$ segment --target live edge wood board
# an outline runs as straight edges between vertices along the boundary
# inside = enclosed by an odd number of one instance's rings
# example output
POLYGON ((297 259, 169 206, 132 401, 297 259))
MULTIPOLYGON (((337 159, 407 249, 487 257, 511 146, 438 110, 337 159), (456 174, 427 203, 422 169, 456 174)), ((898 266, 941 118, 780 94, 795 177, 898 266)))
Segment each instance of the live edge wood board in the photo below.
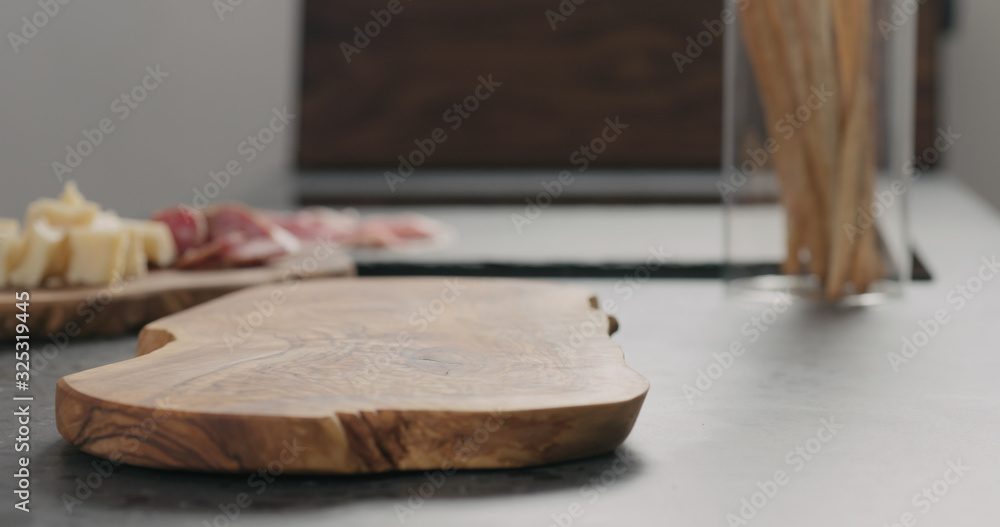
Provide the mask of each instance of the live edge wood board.
MULTIPOLYGON (((356 274, 355 264, 346 253, 317 246, 265 266, 216 270, 155 270, 148 275, 101 287, 81 287, 29 290, 29 325, 32 336, 58 341, 83 336, 113 336, 137 329, 149 322, 240 289, 261 284, 322 277, 352 276, 356 274)), ((21 312, 15 305, 15 290, 3 290, 8 301, 0 302, 0 338, 5 339, 16 335, 16 326, 20 321, 14 316, 21 312)))
POLYGON ((154 468, 226 472, 253 472, 267 467, 287 473, 351 474, 406 470, 510 468, 565 461, 609 452, 622 443, 631 430, 648 389, 648 381, 625 364, 621 349, 609 336, 618 323, 598 309, 593 293, 576 286, 536 281, 499 279, 375 278, 311 281, 269 306, 275 286, 258 287, 237 292, 151 323, 140 332, 137 358, 67 376, 57 382, 57 428, 66 440, 86 452, 120 462, 154 468), (241 335, 236 331, 244 321, 250 321, 241 335))

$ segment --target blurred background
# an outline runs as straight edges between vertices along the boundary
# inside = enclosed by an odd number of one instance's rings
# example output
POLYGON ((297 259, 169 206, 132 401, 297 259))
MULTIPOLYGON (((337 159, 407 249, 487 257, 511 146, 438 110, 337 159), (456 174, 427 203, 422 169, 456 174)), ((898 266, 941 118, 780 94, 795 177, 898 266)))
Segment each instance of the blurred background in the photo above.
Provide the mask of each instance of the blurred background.
MULTIPOLYGON (((572 166, 572 151, 601 133, 608 118, 619 116, 631 129, 593 163, 587 179, 567 194, 567 200, 660 201, 716 200, 721 114, 721 41, 711 43, 681 68, 674 53, 690 55, 688 38, 706 29, 705 22, 718 19, 722 3, 588 0, 560 21, 558 2, 453 3, 370 0, 319 1, 183 0, 168 2, 17 0, 0 4, 3 33, 0 155, 4 162, 0 215, 18 217, 29 200, 58 193, 61 178, 78 180, 84 192, 123 215, 141 217, 164 205, 195 202, 228 165, 238 168, 213 200, 237 200, 268 208, 307 203, 467 202, 520 201, 542 181, 572 166), (414 177, 390 191, 385 172, 398 173, 399 155, 407 155, 439 126, 448 134, 414 177), (467 116, 446 111, 471 96, 490 73, 500 85, 467 116), (93 139, 104 118, 115 127, 77 161, 67 149, 93 139), (386 23, 370 13, 394 5, 400 10, 386 23), (376 38, 358 38, 357 28, 379 23, 376 38), (65 164, 72 172, 58 174, 53 162, 65 164)), ((1000 3, 987 0, 925 0, 922 17, 917 149, 932 145, 938 128, 950 128, 962 136, 934 167, 966 182, 994 204, 1000 206, 1000 180, 994 177, 993 127, 1000 119, 998 62, 1000 3)))

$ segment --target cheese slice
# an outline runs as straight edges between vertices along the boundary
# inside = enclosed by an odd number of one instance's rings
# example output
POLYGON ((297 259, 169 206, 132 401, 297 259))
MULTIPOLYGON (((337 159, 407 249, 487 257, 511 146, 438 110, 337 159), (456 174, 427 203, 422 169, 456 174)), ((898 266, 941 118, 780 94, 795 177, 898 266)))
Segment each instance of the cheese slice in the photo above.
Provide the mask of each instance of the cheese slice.
POLYGON ((87 202, 80 204, 68 204, 56 199, 42 198, 29 204, 26 217, 25 224, 29 225, 40 219, 45 219, 51 226, 63 227, 89 225, 95 218, 100 211, 100 206, 95 203, 87 202))
POLYGON ((65 281, 71 285, 103 285, 121 279, 125 272, 129 234, 120 221, 87 226, 69 227, 67 235, 70 255, 69 264, 65 274, 65 281))
POLYGON ((88 202, 79 190, 77 184, 72 180, 68 180, 64 186, 63 191, 59 198, 59 201, 70 206, 78 206, 83 205, 88 202))
POLYGON ((12 266, 17 264, 24 246, 20 233, 20 228, 17 220, 9 219, 0 219, 0 288, 6 287, 7 283, 8 271, 12 266))
POLYGON ((169 226, 164 223, 156 221, 132 220, 123 220, 127 229, 131 230, 140 236, 143 241, 147 260, 162 268, 169 267, 176 259, 176 246, 169 226))
POLYGON ((131 230, 127 230, 128 237, 124 273, 126 277, 132 278, 144 276, 148 274, 148 261, 145 248, 145 242, 141 233, 131 230))
POLYGON ((51 275, 50 266, 66 238, 65 230, 54 227, 46 219, 41 218, 26 226, 23 253, 15 267, 13 267, 8 277, 8 283, 16 287, 37 287, 45 277, 51 275))
POLYGON ((127 238, 126 242, 124 276, 132 278, 148 275, 148 258, 146 248, 146 228, 145 224, 150 222, 140 220, 120 219, 115 214, 113 221, 103 213, 95 219, 94 228, 100 228, 114 225, 123 228, 127 238))
MULTIPOLYGON (((47 271, 46 278, 63 278, 66 283, 66 276, 69 270, 71 261, 78 250, 73 248, 70 243, 70 239, 68 235, 65 240, 55 251, 47 271)), ((116 231, 122 229, 122 221, 114 211, 99 211, 89 225, 77 227, 70 227, 70 230, 84 228, 105 231, 116 231)), ((51 284, 59 285, 59 281, 53 280, 43 282, 47 287, 51 284)))
MULTIPOLYGON (((43 278, 43 284, 45 284, 47 278, 62 277, 65 273, 68 267, 70 257, 68 239, 64 236, 62 240, 53 248, 43 278)), ((60 230, 65 231, 62 227, 55 227, 60 230)), ((58 283, 57 280, 52 283, 58 283)))

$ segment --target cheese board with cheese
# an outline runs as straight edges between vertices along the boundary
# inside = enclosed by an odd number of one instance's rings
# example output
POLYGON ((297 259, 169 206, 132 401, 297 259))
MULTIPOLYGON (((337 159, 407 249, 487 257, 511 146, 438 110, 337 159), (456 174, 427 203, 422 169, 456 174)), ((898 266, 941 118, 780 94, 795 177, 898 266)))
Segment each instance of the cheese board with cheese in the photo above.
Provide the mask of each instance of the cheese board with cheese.
POLYGON ((57 199, 42 198, 28 205, 23 230, 17 220, 0 218, 0 290, 9 294, 11 302, 0 302, 0 339, 16 335, 26 327, 21 318, 29 317, 33 335, 46 335, 54 341, 85 335, 117 335, 159 318, 244 287, 267 283, 296 281, 307 278, 355 275, 354 263, 335 241, 301 240, 280 228, 257 220, 245 206, 229 205, 224 209, 229 218, 226 232, 209 241, 208 221, 192 208, 189 217, 201 218, 202 247, 183 247, 186 252, 179 251, 178 235, 184 235, 183 227, 166 221, 125 219, 85 198, 71 180, 57 199), (27 301, 23 310, 12 302, 15 297, 27 301), (195 262, 199 264, 181 268, 180 262, 195 262))
MULTIPOLYGON (((343 251, 318 245, 315 250, 284 258, 261 266, 220 270, 189 271, 173 269, 156 269, 141 277, 122 278, 105 285, 29 289, 28 301, 32 335, 47 336, 52 341, 83 336, 113 336, 137 329, 151 321, 246 287, 270 283, 289 288, 302 279, 352 276, 356 274, 353 260, 343 251)), ((21 312, 14 303, 15 289, 6 290, 10 302, 0 302, 0 339, 17 335, 19 319, 14 316, 21 312)))
POLYGON ((67 181, 60 197, 38 199, 28 205, 23 225, 16 220, 0 218, 0 293, 9 292, 12 298, 29 298, 28 304, 0 303, 0 338, 18 335, 27 327, 20 320, 29 317, 35 332, 40 330, 54 342, 82 335, 117 335, 164 316, 241 288, 267 283, 295 281, 307 278, 352 276, 357 268, 346 251, 355 248, 422 250, 452 242, 455 233, 444 224, 417 214, 362 217, 356 210, 312 207, 296 211, 259 210, 240 203, 205 203, 198 207, 182 204, 155 211, 148 220, 126 219, 85 198, 74 181, 67 181))

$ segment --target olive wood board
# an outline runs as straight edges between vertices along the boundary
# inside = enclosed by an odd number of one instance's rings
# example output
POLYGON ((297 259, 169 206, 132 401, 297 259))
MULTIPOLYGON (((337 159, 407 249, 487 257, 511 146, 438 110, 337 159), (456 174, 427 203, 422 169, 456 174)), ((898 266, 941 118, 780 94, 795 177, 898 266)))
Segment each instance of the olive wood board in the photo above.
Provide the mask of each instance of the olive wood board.
POLYGON ((597 309, 596 297, 588 290, 574 285, 527 280, 423 277, 317 280, 277 298, 273 287, 255 287, 228 295, 148 324, 139 335, 137 357, 67 376, 58 381, 56 399, 57 429, 67 441, 90 454, 138 466, 167 469, 243 473, 278 467, 285 473, 361 474, 392 471, 514 468, 559 462, 608 453, 620 445, 631 431, 650 384, 626 365, 621 347, 608 336, 618 327, 614 318, 597 309))
MULTIPOLYGON (((316 246, 315 250, 311 247, 296 255, 283 258, 266 265, 242 268, 203 270, 152 269, 148 275, 98 287, 35 288, 29 290, 27 327, 31 336, 56 341, 83 336, 116 336, 139 328, 147 323, 237 290, 256 285, 302 279, 354 276, 357 270, 352 259, 344 252, 316 246)), ((4 300, 0 305, 0 338, 9 338, 18 334, 17 325, 21 322, 14 316, 23 312, 16 306, 15 289, 2 290, 4 300)))

